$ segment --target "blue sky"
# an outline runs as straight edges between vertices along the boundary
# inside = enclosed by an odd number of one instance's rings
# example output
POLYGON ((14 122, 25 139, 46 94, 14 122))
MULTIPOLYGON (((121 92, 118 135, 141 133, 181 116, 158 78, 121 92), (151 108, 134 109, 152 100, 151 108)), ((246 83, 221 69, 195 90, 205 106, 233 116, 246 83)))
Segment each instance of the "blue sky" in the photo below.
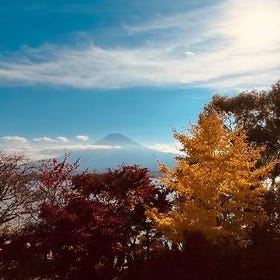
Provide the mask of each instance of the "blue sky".
POLYGON ((278 33, 280 26, 280 4, 278 0, 226 0, 222 1, 182 0, 167 1, 119 0, 80 1, 66 0, 47 1, 17 0, 12 1, 0 0, 0 128, 1 148, 8 151, 15 150, 23 151, 33 156, 39 157, 43 146, 49 145, 57 150, 96 148, 90 144, 111 132, 122 133, 141 143, 166 151, 173 149, 172 129, 176 128, 180 131, 196 120, 198 114, 214 93, 228 94, 254 88, 267 88, 280 78, 280 37, 278 33))

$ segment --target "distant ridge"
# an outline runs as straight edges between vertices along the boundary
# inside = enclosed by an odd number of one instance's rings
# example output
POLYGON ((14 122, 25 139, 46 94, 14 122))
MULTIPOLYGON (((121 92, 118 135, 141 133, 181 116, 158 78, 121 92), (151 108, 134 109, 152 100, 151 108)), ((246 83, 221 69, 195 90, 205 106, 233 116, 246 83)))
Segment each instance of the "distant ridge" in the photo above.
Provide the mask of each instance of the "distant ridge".
POLYGON ((127 137, 119 133, 112 133, 95 142, 94 145, 107 145, 114 146, 131 147, 139 147, 137 148, 143 147, 143 146, 127 137))

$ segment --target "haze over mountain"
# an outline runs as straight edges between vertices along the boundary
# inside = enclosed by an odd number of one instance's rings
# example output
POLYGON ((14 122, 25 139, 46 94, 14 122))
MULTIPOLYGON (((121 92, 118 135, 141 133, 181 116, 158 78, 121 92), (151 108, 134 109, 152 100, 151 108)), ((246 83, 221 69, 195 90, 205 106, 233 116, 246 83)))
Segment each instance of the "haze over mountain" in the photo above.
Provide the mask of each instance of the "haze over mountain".
POLYGON ((109 168, 118 168, 122 164, 127 164, 131 165, 136 164, 140 165, 140 166, 149 168, 151 172, 158 172, 158 163, 160 162, 170 166, 173 162, 175 155, 172 153, 166 153, 155 150, 144 146, 132 140, 125 136, 118 133, 113 133, 115 134, 110 134, 92 144, 94 145, 101 146, 108 146, 108 148, 91 150, 75 151, 71 152, 71 159, 73 160, 80 159, 80 168, 83 169, 87 168, 91 170, 95 170, 101 172, 109 168))

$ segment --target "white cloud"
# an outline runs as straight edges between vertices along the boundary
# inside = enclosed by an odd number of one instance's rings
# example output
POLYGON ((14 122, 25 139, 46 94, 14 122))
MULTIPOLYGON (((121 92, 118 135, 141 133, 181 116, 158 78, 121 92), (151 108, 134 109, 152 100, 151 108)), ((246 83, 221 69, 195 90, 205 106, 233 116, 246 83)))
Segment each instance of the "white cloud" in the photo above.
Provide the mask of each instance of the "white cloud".
POLYGON ((26 143, 27 141, 27 139, 23 137, 15 136, 4 136, 3 138, 2 136, 2 141, 6 143, 16 143, 14 144, 21 143, 26 143))
POLYGON ((54 139, 47 137, 43 136, 45 137, 33 138, 33 141, 41 143, 54 143, 58 142, 54 139))
POLYGON ((73 152, 84 151, 105 150, 121 149, 121 147, 120 146, 100 145, 83 145, 77 144, 65 145, 61 145, 55 144, 57 145, 53 145, 46 147, 33 147, 34 149, 32 157, 34 158, 34 156, 39 159, 46 158, 58 157, 61 156, 66 153, 73 152))
POLYGON ((92 144, 84 145, 78 144, 74 144, 72 145, 56 145, 48 147, 46 147, 43 149, 41 150, 45 150, 62 151, 74 151, 91 150, 98 150, 117 149, 121 149, 121 146, 102 145, 90 145, 92 144))
POLYGON ((188 51, 186 51, 185 54, 190 56, 194 55, 194 52, 188 51))
POLYGON ((154 144, 149 146, 147 146, 151 149, 157 150, 158 151, 166 153, 181 154, 180 147, 178 144, 162 144, 156 143, 158 144, 154 144))
POLYGON ((57 141, 63 143, 68 143, 69 141, 66 137, 62 136, 58 136, 57 138, 56 136, 57 141))
POLYGON ((89 140, 89 136, 83 135, 77 135, 76 138, 77 140, 82 141, 88 141, 89 140))
POLYGON ((280 37, 277 32, 280 28, 280 3, 276 0, 245 1, 241 0, 227 0, 221 4, 168 16, 159 17, 154 20, 134 26, 126 27, 131 37, 153 32, 153 39, 148 42, 144 41, 136 47, 120 47, 102 48, 91 44, 82 48, 75 48, 51 45, 45 45, 36 49, 26 48, 19 53, 10 56, 0 62, 0 81, 8 83, 43 84, 57 85, 81 88, 115 88, 142 85, 187 85, 220 88, 242 88, 268 86, 279 79, 280 57, 280 37))
POLYGON ((42 143, 59 143, 57 142, 64 143, 68 143, 69 141, 66 137, 62 136, 59 136, 54 139, 55 138, 52 138, 44 136, 45 137, 33 138, 34 143, 35 142, 42 143))

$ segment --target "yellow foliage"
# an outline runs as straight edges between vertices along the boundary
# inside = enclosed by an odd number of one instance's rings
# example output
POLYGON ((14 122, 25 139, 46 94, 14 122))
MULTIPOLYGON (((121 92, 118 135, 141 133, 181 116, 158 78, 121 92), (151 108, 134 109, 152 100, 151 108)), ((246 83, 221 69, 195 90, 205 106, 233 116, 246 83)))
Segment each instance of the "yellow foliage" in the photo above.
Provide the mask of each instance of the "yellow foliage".
POLYGON ((263 181, 276 163, 272 163, 260 168, 255 167, 260 155, 263 148, 254 148, 246 142, 246 135, 244 131, 237 129, 230 131, 225 127, 223 117, 214 113, 209 113, 201 116, 198 124, 191 127, 189 134, 185 135, 176 132, 174 136, 182 145, 186 156, 178 158, 175 167, 171 169, 163 165, 159 167, 164 175, 161 179, 162 183, 176 193, 172 210, 167 213, 159 213, 155 208, 147 212, 148 216, 154 220, 157 226, 169 238, 175 242, 183 241, 186 232, 201 232, 210 240, 216 242, 222 238, 228 237, 237 240, 245 238, 248 232, 257 224, 261 224, 267 219, 262 207, 262 197, 265 190, 263 181))

